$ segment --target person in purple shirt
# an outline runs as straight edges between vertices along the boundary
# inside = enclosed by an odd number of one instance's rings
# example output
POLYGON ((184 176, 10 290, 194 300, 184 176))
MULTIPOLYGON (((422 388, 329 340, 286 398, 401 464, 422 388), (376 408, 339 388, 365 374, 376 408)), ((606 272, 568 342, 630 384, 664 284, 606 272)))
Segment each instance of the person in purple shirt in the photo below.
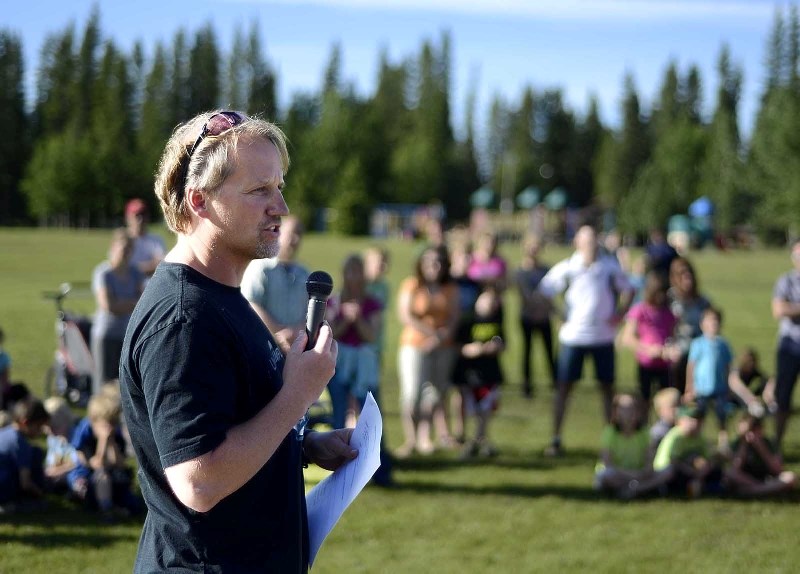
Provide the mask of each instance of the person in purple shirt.
POLYGON ((381 330, 382 316, 382 304, 367 293, 363 259, 358 255, 349 255, 343 265, 343 287, 341 292, 332 297, 328 304, 328 319, 334 336, 339 344, 339 352, 336 365, 336 372, 328 385, 333 409, 333 428, 344 428, 348 411, 357 405, 350 405, 349 401, 357 402, 359 411, 370 391, 376 396, 378 392, 379 368, 378 354, 373 344, 381 330))

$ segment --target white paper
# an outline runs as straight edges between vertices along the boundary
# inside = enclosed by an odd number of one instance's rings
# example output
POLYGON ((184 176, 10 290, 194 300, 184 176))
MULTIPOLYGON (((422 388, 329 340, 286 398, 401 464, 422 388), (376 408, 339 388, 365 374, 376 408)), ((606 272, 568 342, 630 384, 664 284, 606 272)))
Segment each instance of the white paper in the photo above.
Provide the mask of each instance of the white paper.
POLYGON ((352 434, 350 444, 359 451, 357 458, 346 463, 315 486, 306 496, 310 546, 310 555, 309 566, 313 565, 317 553, 324 540, 347 508, 369 481, 380 465, 380 447, 382 432, 382 423, 381 414, 372 393, 368 393, 366 401, 352 434))

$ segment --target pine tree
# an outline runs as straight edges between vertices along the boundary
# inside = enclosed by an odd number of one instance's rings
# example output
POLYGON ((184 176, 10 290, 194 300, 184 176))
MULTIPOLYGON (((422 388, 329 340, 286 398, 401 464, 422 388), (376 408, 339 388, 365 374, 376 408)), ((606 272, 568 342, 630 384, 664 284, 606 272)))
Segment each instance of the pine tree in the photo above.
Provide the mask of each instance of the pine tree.
POLYGON ((189 51, 187 46, 186 35, 183 30, 178 30, 173 40, 171 69, 169 75, 171 79, 171 95, 169 107, 170 117, 170 124, 174 126, 186 121, 193 115, 190 100, 190 89, 189 82, 190 74, 189 51))
POLYGON ((188 93, 188 118, 198 113, 214 109, 219 105, 220 79, 219 71, 220 57, 213 28, 208 24, 196 33, 194 43, 190 51, 189 62, 188 93))
POLYGON ((98 52, 101 42, 101 38, 98 8, 96 4, 86 25, 77 57, 77 66, 76 75, 73 86, 75 107, 71 115, 71 119, 79 133, 88 132, 94 101, 94 91, 98 65, 98 52))
POLYGON ((752 211, 752 199, 746 193, 742 182, 744 166, 740 154, 740 146, 737 116, 737 107, 741 93, 742 71, 731 64, 729 48, 724 46, 719 57, 717 67, 719 82, 716 107, 709 131, 708 147, 705 159, 700 171, 700 181, 698 185, 698 194, 711 198, 716 206, 716 223, 720 230, 727 232, 732 230, 735 225, 745 223, 752 211))
POLYGON ((5 135, 0 141, 0 224, 6 224, 22 222, 26 220, 26 208, 24 197, 18 188, 29 153, 29 123, 25 108, 23 53, 21 38, 10 31, 0 30, 0 123, 4 128, 5 135))
POLYGON ((251 28, 248 43, 247 52, 245 60, 249 71, 247 101, 247 109, 252 113, 260 114, 268 120, 276 121, 278 113, 276 91, 276 77, 272 68, 263 56, 257 24, 254 22, 251 28))
POLYGON ((599 115, 599 105, 596 97, 591 97, 588 111, 584 119, 578 124, 573 147, 567 157, 570 163, 569 171, 572 175, 571 192, 574 202, 579 206, 588 206, 594 202, 595 190, 595 184, 592 166, 594 159, 598 154, 605 135, 605 129, 602 124, 599 115))
POLYGON ((69 26, 63 32, 48 36, 41 50, 37 75, 36 104, 34 115, 34 137, 37 138, 64 131, 71 120, 77 105, 75 98, 74 81, 76 73, 76 60, 74 54, 74 26, 69 26))
POLYGON ((224 84, 223 103, 224 108, 235 110, 245 110, 249 111, 247 99, 249 94, 245 93, 251 76, 249 68, 248 53, 245 39, 240 26, 235 27, 232 49, 227 59, 227 70, 224 84))
POLYGON ((597 196, 601 204, 606 208, 618 207, 623 199, 628 196, 640 170, 649 158, 651 145, 648 127, 642 116, 639 100, 632 76, 627 74, 624 81, 623 112, 623 123, 620 133, 603 138, 594 167, 597 196))
POLYGON ((152 178, 156 171, 159 158, 174 126, 170 110, 171 93, 168 72, 169 66, 167 53, 163 45, 159 43, 156 47, 152 63, 146 76, 141 109, 141 120, 140 127, 137 133, 137 146, 141 173, 146 174, 148 183, 147 190, 152 189, 152 178))
POLYGON ((792 39, 787 37, 797 29, 797 11, 790 12, 790 21, 787 28, 782 13, 777 11, 768 44, 767 67, 767 80, 750 143, 746 166, 745 180, 749 191, 756 200, 755 217, 759 232, 767 242, 776 243, 785 241, 788 233, 797 233, 795 215, 800 209, 800 132, 797 128, 800 123, 800 95, 792 86, 793 72, 789 67, 792 39))

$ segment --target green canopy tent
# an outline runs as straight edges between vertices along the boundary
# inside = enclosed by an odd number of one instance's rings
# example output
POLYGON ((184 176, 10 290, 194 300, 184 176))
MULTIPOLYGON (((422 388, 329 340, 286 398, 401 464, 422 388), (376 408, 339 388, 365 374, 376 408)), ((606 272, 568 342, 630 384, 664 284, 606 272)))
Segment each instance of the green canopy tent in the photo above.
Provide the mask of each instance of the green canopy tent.
POLYGON ((545 206, 552 211, 557 211, 562 209, 566 206, 567 200, 567 193, 562 187, 557 187, 545 196, 544 201, 545 206))
POLYGON ((471 194, 470 199, 470 205, 474 208, 487 208, 491 206, 495 199, 495 192, 489 186, 483 186, 471 194))
POLYGON ((516 204, 519 209, 531 209, 540 203, 541 199, 541 193, 539 189, 533 186, 528 186, 516 196, 516 204))

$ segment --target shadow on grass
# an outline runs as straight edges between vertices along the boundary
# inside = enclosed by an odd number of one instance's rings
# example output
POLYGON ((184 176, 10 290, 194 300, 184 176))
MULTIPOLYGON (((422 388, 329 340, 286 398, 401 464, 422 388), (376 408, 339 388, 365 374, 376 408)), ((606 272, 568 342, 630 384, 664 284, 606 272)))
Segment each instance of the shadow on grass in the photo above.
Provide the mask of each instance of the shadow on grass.
POLYGON ((48 496, 46 508, 37 510, 21 511, 0 515, 0 544, 20 544, 42 548, 67 547, 99 548, 121 542, 136 542, 139 538, 144 517, 139 517, 120 519, 111 524, 102 522, 99 514, 74 506, 56 496, 48 496))
POLYGON ((502 449, 500 455, 495 457, 475 457, 462 460, 457 454, 451 453, 436 454, 431 456, 414 456, 407 459, 395 460, 393 466, 399 470, 430 471, 446 470, 453 468, 476 467, 494 467, 506 469, 536 470, 545 471, 557 470, 564 467, 579 467, 593 468, 597 458, 597 451, 590 449, 570 449, 564 456, 556 458, 548 458, 541 452, 532 453, 528 451, 512 449, 502 449))
POLYGON ((411 492, 419 494, 451 494, 483 496, 491 496, 498 495, 525 498, 557 497, 562 499, 598 503, 614 503, 622 505, 667 502, 671 504, 696 504, 702 501, 724 501, 739 505, 756 505, 761 508, 768 506, 783 506, 800 503, 800 491, 763 499, 738 497, 722 494, 711 494, 695 499, 677 495, 661 496, 654 493, 630 500, 624 500, 605 493, 601 493, 588 486, 541 484, 534 485, 513 483, 485 485, 465 484, 451 484, 429 481, 410 480, 397 482, 393 488, 401 492, 411 492))
POLYGON ((526 498, 538 498, 552 496, 565 499, 597 502, 609 500, 600 495, 589 486, 528 485, 511 483, 505 484, 484 485, 464 484, 446 484, 437 482, 421 481, 406 482, 398 481, 395 487, 398 491, 413 492, 423 494, 466 494, 479 496, 488 495, 499 495, 526 498))
POLYGON ((115 544, 121 541, 134 542, 138 540, 138 530, 135 535, 123 533, 115 534, 106 529, 101 534, 96 525, 93 531, 84 533, 76 532, 53 532, 47 528, 47 524, 41 524, 42 529, 34 532, 29 531, 21 532, 15 530, 8 533, 0 532, 0 544, 19 544, 41 548, 51 548, 60 547, 96 549, 115 544))

